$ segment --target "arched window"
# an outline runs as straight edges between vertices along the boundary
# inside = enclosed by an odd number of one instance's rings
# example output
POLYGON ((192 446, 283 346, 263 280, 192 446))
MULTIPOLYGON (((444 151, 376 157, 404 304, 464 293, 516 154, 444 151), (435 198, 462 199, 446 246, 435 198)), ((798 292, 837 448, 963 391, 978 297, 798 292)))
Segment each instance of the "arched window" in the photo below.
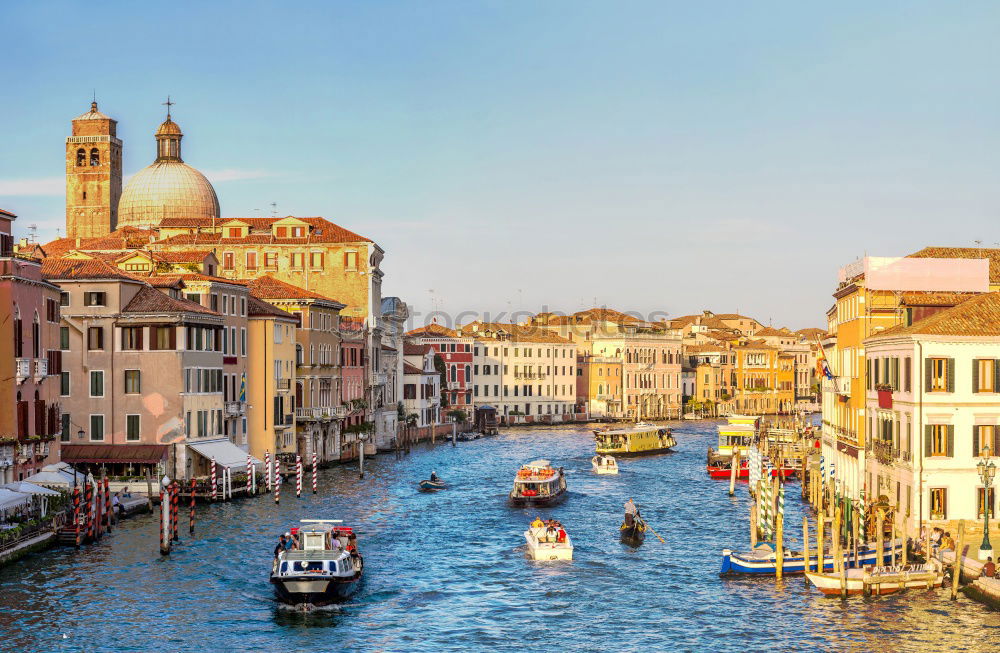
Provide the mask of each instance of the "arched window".
MULTIPOLYGON (((296 344, 296 364, 300 366, 304 364, 303 357, 303 349, 301 344, 296 344)), ((301 390, 300 393, 301 395, 301 390)))
POLYGON ((76 160, 76 166, 84 166, 86 163, 86 150, 80 147, 77 151, 76 160))
POLYGON ((92 148, 90 151, 90 166, 100 166, 100 157, 99 152, 97 148, 92 148))
POLYGON ((34 358, 40 358, 40 327, 38 315, 39 314, 35 313, 32 328, 32 349, 34 358))
POLYGON ((471 366, 466 364, 465 369, 465 382, 468 383, 471 381, 471 366))
POLYGON ((450 369, 450 379, 453 383, 457 381, 457 366, 452 365, 450 369))

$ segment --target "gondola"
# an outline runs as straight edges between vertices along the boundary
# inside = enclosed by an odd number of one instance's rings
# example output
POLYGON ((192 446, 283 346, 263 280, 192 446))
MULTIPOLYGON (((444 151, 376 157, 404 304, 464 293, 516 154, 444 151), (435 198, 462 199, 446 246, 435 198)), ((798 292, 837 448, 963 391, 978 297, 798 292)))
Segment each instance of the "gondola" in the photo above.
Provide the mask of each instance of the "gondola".
POLYGON ((623 521, 620 528, 620 536, 622 542, 631 546, 636 547, 640 546, 643 542, 647 528, 646 524, 639 513, 636 513, 633 523, 630 525, 623 521))

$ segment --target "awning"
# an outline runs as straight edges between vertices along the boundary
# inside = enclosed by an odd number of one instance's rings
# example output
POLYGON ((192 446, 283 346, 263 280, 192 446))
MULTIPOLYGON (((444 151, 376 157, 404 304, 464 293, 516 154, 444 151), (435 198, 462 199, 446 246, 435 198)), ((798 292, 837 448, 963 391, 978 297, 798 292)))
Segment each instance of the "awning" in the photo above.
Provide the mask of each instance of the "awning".
MULTIPOLYGON (((74 482, 74 478, 73 468, 65 463, 61 462, 47 465, 40 471, 30 476, 25 480, 34 484, 46 486, 67 487, 71 487, 74 482)), ((83 476, 81 474, 78 479, 82 481, 83 476)))
POLYGON ((30 494, 52 496, 59 496, 60 492, 26 481, 17 481, 0 486, 4 489, 26 494, 30 494))
MULTIPOLYGON (((188 447, 209 460, 214 458, 217 465, 230 468, 246 468, 248 453, 239 448, 226 438, 206 441, 188 442, 188 447)), ((251 456, 252 464, 261 465, 263 461, 251 456)))
POLYGON ((69 463, 122 464, 134 464, 153 465, 162 461, 167 457, 168 445, 148 445, 144 444, 130 445, 91 445, 67 444, 62 446, 61 453, 62 460, 69 463))
POLYGON ((8 489, 0 488, 0 510, 6 510, 31 504, 31 495, 13 491, 8 489))

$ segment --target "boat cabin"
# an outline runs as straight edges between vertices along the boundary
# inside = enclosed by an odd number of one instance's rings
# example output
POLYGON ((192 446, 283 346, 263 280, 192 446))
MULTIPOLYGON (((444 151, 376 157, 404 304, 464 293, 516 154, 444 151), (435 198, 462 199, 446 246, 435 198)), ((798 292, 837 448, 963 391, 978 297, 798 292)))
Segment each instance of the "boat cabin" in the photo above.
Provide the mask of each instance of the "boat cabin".
POLYGON ((522 497, 544 497, 557 494, 564 486, 561 475, 558 470, 554 469, 548 460, 536 460, 521 467, 517 473, 514 485, 514 495, 522 497))

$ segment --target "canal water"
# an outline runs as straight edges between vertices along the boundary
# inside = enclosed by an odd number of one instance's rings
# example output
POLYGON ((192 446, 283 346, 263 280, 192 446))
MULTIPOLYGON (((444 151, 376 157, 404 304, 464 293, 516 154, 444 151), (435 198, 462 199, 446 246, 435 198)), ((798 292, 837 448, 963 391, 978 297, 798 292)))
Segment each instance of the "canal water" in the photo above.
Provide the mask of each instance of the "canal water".
MULTIPOLYGON (((803 579, 719 579, 720 549, 730 545, 743 550, 748 542, 746 484, 730 499, 726 482, 708 480, 704 470, 705 451, 715 440, 715 422, 677 424, 678 446, 673 454, 621 461, 619 476, 597 476, 591 472, 592 436, 581 426, 514 431, 476 442, 417 447, 401 461, 388 454, 366 464, 366 478, 359 482, 355 465, 321 471, 319 493, 298 499, 286 484, 279 508, 268 497, 199 507, 195 538, 188 538, 184 521, 181 542, 166 559, 158 555, 156 522, 150 515, 128 520, 103 542, 79 551, 60 547, 0 569, 0 649, 21 651, 136 650, 334 650, 434 651, 444 649, 495 650, 757 651, 761 650, 1000 651, 1000 614, 962 597, 951 602, 946 591, 916 591, 880 598, 831 599, 806 586, 803 579), (338 607, 304 614, 276 605, 267 577, 276 536, 302 518, 341 518, 360 530, 359 543, 366 558, 366 582, 352 600, 338 607), (569 494, 563 505, 537 512, 559 518, 575 540, 575 561, 539 563, 525 559, 523 531, 537 511, 510 508, 505 500, 518 465, 543 457, 567 470, 569 494), (617 536, 623 503, 632 496, 665 544, 650 535, 638 550, 621 545, 617 536), (415 484, 434 470, 448 481, 451 489, 433 494, 416 492, 415 484)), ((802 535, 797 483, 788 490, 788 524, 796 542, 802 535)))

